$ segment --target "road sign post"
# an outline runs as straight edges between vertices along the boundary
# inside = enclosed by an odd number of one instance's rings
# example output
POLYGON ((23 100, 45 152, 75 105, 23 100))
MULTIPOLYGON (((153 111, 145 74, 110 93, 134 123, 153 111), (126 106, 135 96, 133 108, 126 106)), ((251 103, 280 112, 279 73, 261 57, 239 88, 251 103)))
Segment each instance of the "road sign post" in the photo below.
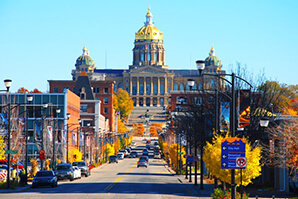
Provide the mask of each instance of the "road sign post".
POLYGON ((5 154, 18 154, 18 151, 16 150, 7 150, 6 149, 5 154))

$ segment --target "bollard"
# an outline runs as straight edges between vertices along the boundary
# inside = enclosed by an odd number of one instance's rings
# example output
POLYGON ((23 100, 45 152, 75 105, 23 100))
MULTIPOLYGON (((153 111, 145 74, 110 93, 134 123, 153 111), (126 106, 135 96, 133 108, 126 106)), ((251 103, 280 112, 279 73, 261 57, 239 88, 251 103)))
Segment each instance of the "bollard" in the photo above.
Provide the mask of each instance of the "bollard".
POLYGON ((256 199, 258 199, 258 195, 256 195, 256 199))
POLYGON ((272 195, 272 199, 275 199, 275 195, 272 195))

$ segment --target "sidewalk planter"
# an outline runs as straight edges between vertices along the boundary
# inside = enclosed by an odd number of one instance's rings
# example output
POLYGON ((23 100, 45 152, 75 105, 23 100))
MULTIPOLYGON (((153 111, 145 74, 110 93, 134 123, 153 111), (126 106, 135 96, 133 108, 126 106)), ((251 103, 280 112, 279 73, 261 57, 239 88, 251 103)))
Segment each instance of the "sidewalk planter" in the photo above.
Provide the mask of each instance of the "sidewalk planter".
MULTIPOLYGON (((214 199, 230 199, 231 197, 231 189, 228 189, 224 192, 222 189, 218 188, 216 189, 214 189, 214 193, 211 194, 211 197, 214 199)), ((243 196, 242 198, 244 199, 248 199, 249 195, 250 194, 246 194, 245 192, 243 192, 243 196)), ((241 196, 239 192, 236 192, 236 197, 234 198, 238 199, 242 199, 241 198, 241 196)))

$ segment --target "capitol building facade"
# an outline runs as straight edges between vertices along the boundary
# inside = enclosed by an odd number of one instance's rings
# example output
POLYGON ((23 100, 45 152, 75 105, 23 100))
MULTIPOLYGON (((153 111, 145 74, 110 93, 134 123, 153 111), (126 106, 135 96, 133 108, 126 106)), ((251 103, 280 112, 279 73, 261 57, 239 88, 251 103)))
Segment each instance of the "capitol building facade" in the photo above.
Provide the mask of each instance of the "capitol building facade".
MULTIPOLYGON (((211 88, 216 86, 216 81, 214 78, 204 76, 204 80, 197 70, 189 70, 185 69, 177 70, 171 70, 169 66, 165 64, 165 52, 163 38, 163 34, 154 24, 152 20, 153 16, 149 8, 144 25, 135 34, 132 65, 128 65, 128 69, 97 69, 93 60, 89 55, 89 51, 85 46, 83 49, 83 53, 76 61, 75 68, 72 72, 72 77, 74 81, 79 77, 82 71, 85 71, 91 81, 114 81, 114 91, 121 88, 127 91, 134 102, 134 106, 144 106, 148 107, 153 106, 166 106, 170 104, 170 96, 171 92, 178 91, 183 92, 189 89, 187 85, 187 80, 191 79, 195 80, 195 84, 192 89, 198 90, 202 89, 204 84, 204 88, 211 88)), ((203 72, 224 75, 226 72, 221 70, 222 66, 221 61, 215 54, 214 46, 210 50, 209 55, 205 60, 205 68, 203 72)))

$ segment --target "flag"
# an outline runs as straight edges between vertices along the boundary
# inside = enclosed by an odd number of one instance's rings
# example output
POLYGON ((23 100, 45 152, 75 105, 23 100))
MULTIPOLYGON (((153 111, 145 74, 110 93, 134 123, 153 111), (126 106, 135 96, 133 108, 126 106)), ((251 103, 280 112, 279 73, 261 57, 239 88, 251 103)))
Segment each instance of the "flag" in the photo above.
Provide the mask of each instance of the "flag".
POLYGON ((41 122, 40 121, 36 121, 35 123, 35 127, 36 135, 38 135, 38 137, 41 137, 41 122))
POLYGON ((84 143, 84 137, 83 133, 80 133, 80 145, 82 146, 84 143))
POLYGON ((53 139, 53 128, 51 126, 47 126, 47 141, 52 141, 53 139))
POLYGON ((74 132, 72 134, 72 141, 73 145, 76 145, 77 143, 77 134, 78 133, 74 132))
POLYGON ((65 130, 61 130, 62 132, 62 142, 65 143, 66 143, 67 139, 67 135, 65 130))
POLYGON ((6 126, 7 122, 7 113, 0 113, 0 117, 2 121, 0 122, 4 122, 6 126))
POLYGON ((118 115, 120 115, 120 111, 119 111, 115 113, 116 117, 118 115))

